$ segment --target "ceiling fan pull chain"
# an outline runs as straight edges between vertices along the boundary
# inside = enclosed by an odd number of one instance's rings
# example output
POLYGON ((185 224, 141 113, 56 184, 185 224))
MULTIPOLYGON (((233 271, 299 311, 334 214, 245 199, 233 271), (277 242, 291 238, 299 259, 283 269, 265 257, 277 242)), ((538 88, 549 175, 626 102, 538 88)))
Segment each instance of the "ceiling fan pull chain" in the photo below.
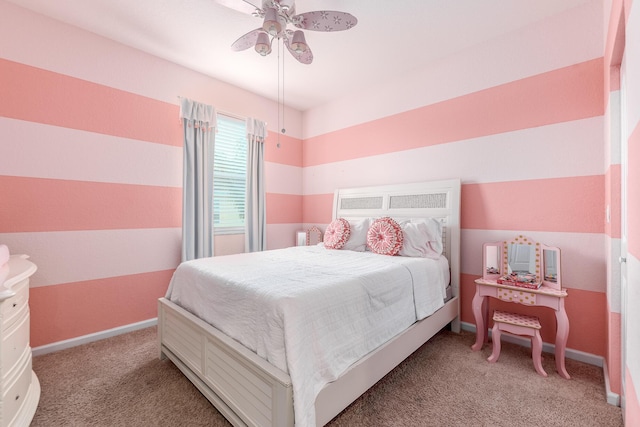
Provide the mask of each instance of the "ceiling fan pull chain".
MULTIPOLYGON (((277 117, 277 127, 279 130, 281 124, 280 113, 280 53, 281 49, 280 40, 276 40, 277 46, 278 57, 277 64, 277 117)), ((280 148, 280 133, 278 130, 277 137, 277 148, 280 148)))
MULTIPOLYGON (((285 62, 284 53, 282 56, 282 124, 281 133, 284 134, 286 133, 285 124, 285 62)), ((284 51, 284 47, 282 50, 284 51)), ((283 43, 284 45, 284 40, 283 43)))

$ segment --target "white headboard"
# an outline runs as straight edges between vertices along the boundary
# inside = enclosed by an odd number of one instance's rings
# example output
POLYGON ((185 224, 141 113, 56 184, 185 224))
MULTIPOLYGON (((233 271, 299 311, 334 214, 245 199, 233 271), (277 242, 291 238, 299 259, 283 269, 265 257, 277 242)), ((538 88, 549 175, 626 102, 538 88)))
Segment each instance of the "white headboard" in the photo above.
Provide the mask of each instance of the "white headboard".
POLYGON ((333 210, 333 219, 340 217, 353 220, 362 219, 370 217, 375 218, 387 216, 397 219, 433 217, 438 219, 443 224, 443 234, 444 252, 450 264, 451 272, 451 283, 454 295, 459 295, 460 279, 460 208, 461 184, 459 179, 448 180, 344 189, 336 190, 334 195, 333 210))

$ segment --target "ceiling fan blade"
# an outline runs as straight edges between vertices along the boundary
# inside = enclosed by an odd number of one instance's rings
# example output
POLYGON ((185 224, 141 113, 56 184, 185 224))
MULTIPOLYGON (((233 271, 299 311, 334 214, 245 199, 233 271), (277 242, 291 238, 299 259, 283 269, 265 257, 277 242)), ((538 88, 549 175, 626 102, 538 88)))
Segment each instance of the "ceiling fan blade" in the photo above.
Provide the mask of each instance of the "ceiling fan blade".
POLYGON ((247 14, 252 15, 256 10, 260 10, 261 8, 253 3, 257 3, 261 4, 261 0, 255 0, 251 1, 245 0, 213 0, 217 3, 224 6, 237 11, 247 14))
POLYGON ((245 50, 251 47, 255 46, 258 36, 261 32, 266 34, 262 28, 257 28, 245 34, 236 40, 231 46, 233 51, 240 51, 245 50))
POLYGON ((295 59, 301 63, 306 64, 310 64, 313 60, 313 54, 311 50, 308 46, 305 52, 299 53, 290 48, 290 37, 288 33, 287 37, 284 37, 284 43, 287 49, 295 59))
POLYGON ((350 14, 345 12, 333 11, 313 11, 297 15, 292 18, 294 25, 299 28, 316 31, 323 31, 327 32, 347 30, 353 27, 358 23, 357 18, 350 14))

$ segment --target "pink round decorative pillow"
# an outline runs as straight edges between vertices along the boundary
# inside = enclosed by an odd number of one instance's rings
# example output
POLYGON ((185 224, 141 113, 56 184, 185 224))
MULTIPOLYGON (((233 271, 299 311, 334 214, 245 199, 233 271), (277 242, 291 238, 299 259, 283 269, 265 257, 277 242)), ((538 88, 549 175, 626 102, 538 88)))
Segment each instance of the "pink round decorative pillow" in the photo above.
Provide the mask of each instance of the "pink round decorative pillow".
POLYGON ((396 221, 389 217, 383 217, 375 220, 371 225, 367 234, 367 244, 373 252, 384 255, 392 256, 397 254, 403 246, 403 234, 402 229, 396 221))
POLYGON ((341 249, 345 244, 349 238, 351 233, 349 223, 346 219, 342 218, 337 218, 329 224, 325 232, 324 237, 324 246, 329 249, 341 249))

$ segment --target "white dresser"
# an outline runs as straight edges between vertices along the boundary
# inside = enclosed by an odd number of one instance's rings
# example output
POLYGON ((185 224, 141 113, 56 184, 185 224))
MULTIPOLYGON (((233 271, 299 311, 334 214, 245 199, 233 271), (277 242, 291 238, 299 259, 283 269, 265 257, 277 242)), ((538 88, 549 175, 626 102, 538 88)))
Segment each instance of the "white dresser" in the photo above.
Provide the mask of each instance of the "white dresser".
POLYGON ((0 426, 28 426, 33 418, 37 407, 40 395, 40 384, 35 374, 32 370, 32 355, 29 338, 30 334, 30 314, 28 302, 29 296, 29 278, 37 269, 36 265, 28 260, 28 255, 13 255, 0 271, 0 283, 4 277, 4 283, 0 285, 0 426))

